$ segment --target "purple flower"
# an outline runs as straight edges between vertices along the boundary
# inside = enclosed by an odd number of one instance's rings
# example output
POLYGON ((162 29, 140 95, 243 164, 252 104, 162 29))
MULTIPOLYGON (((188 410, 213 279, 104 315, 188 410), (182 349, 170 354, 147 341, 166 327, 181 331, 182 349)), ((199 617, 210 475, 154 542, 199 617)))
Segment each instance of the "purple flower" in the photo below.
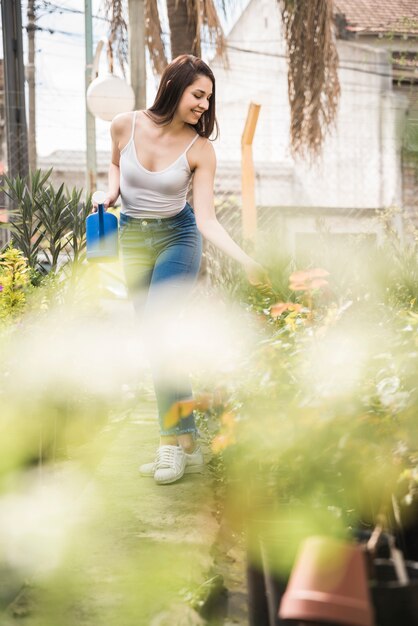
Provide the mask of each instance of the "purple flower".
POLYGON ((0 284, 0 292, 4 291, 3 290, 3 285, 0 284))

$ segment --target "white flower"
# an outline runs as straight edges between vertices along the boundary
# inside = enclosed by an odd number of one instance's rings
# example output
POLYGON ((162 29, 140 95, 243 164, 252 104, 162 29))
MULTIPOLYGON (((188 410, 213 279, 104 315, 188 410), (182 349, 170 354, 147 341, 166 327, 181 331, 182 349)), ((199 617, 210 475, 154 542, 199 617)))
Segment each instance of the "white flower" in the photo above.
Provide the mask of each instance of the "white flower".
POLYGON ((381 380, 376 386, 378 395, 381 396, 385 396, 397 392, 400 386, 400 379, 395 376, 391 376, 393 377, 388 377, 381 380))

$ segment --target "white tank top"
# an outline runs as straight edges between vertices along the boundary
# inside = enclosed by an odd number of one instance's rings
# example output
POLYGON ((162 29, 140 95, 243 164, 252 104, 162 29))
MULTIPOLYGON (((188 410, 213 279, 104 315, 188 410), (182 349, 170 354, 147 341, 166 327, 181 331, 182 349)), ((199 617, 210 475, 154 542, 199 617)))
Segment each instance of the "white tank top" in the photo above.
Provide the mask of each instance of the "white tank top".
POLYGON ((122 212, 131 217, 172 217, 181 211, 185 205, 187 192, 192 174, 186 154, 189 149, 199 137, 198 133, 185 150, 169 167, 154 173, 142 166, 137 157, 134 138, 135 130, 136 112, 133 113, 131 138, 120 153, 120 191, 122 203, 122 212))

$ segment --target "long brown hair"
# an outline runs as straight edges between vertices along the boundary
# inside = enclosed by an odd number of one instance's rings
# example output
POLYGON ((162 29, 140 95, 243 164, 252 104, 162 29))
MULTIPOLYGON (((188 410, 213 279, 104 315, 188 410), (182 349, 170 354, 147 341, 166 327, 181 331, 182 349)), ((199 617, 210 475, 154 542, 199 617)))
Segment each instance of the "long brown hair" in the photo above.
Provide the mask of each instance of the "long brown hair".
POLYGON ((189 54, 183 54, 174 59, 165 69, 162 75, 154 103, 147 111, 155 122, 162 125, 165 125, 171 122, 173 118, 181 98, 185 89, 195 81, 199 75, 207 76, 211 81, 213 87, 208 109, 202 114, 197 123, 193 126, 199 135, 204 137, 209 138, 216 126, 216 139, 219 129, 215 114, 215 78, 212 71, 206 63, 199 58, 189 54))

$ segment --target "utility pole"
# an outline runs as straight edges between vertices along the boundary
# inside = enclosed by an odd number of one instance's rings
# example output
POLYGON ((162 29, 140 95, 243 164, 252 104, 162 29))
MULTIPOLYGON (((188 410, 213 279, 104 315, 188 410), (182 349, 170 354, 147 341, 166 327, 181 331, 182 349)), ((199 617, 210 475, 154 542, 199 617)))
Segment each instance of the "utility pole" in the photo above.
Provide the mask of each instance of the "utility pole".
POLYGON ((8 161, 8 176, 13 178, 19 175, 24 178, 28 173, 28 147, 25 108, 24 77, 21 6, 20 0, 2 0, 1 5, 3 36, 4 71, 5 77, 6 128, 8 161))
MULTIPOLYGON (((86 167, 86 188, 87 192, 92 192, 96 187, 97 174, 96 163, 96 142, 95 119, 88 109, 86 101, 86 167)), ((85 80, 85 89, 86 93, 91 80, 93 64, 93 37, 92 14, 92 4, 91 0, 85 0, 85 47, 86 57, 85 80)))
POLYGON ((131 84, 135 94, 135 109, 146 109, 146 67, 145 44, 145 13, 144 0, 128 0, 129 24, 129 32, 128 36, 129 44, 129 61, 131 77, 131 84))
POLYGON ((26 73, 28 85, 28 96, 29 120, 28 137, 29 163, 30 171, 35 171, 37 166, 36 130, 36 104, 35 81, 35 32, 36 28, 35 21, 35 0, 28 0, 27 16, 28 20, 27 30, 28 36, 28 62, 26 68, 26 73))

